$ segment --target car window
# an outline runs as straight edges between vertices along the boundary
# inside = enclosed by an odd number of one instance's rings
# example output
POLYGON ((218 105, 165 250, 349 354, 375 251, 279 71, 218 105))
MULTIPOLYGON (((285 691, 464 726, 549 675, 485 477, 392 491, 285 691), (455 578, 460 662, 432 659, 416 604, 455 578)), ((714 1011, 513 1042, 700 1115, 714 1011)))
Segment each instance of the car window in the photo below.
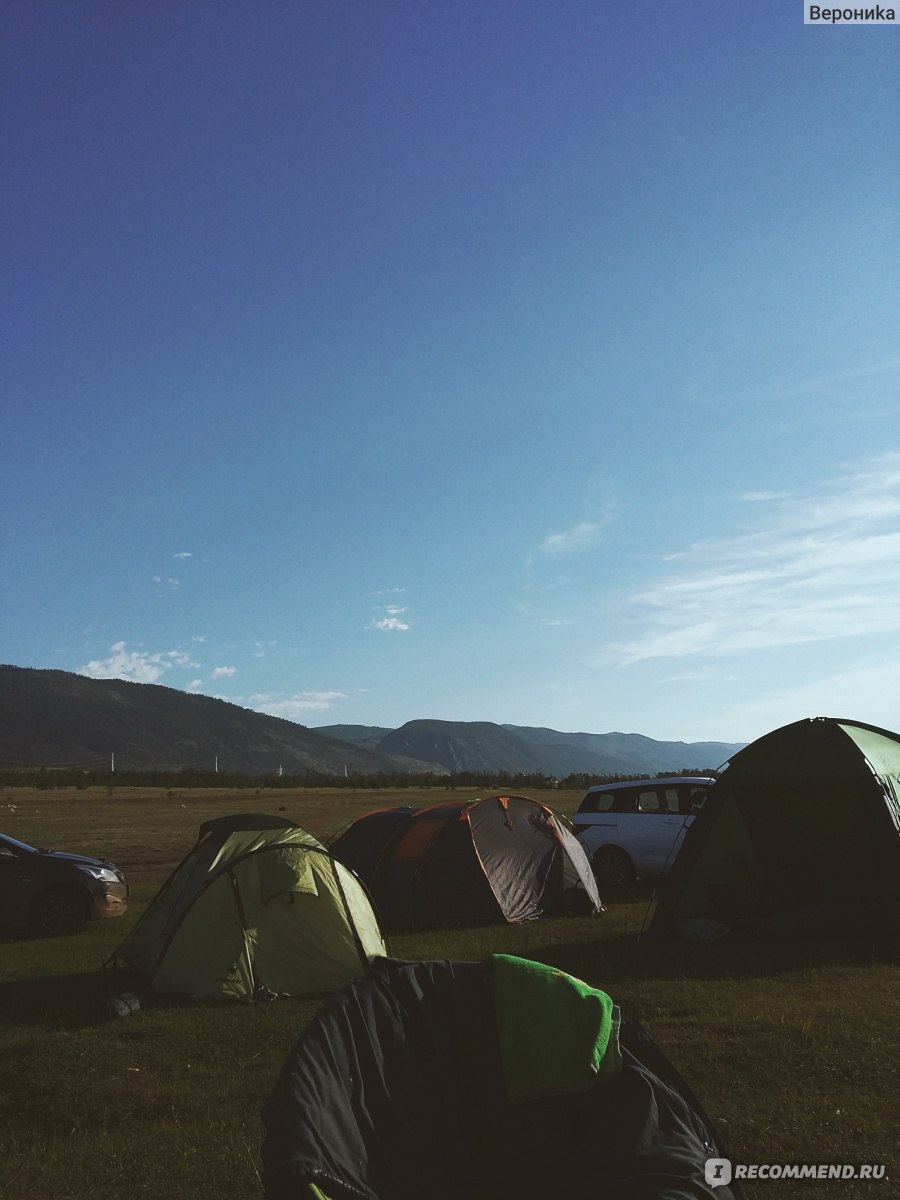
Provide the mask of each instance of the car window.
POLYGON ((667 811, 664 796, 662 796, 655 790, 646 790, 639 793, 637 801, 637 807, 639 812, 652 812, 657 813, 667 811))
POLYGON ((689 786, 679 789, 679 811, 683 814, 688 815, 699 811, 706 797, 708 789, 706 786, 689 786))
POLYGON ((677 814, 679 811, 679 804, 678 789, 675 787, 667 787, 664 792, 665 808, 667 812, 677 814))
POLYGON ((25 853, 37 853, 34 847, 15 838, 8 835, 3 835, 1 844, 5 847, 7 851, 14 855, 20 852, 25 853))
POLYGON ((579 811, 587 813, 606 812, 611 811, 616 797, 614 792, 600 792, 586 795, 579 811))

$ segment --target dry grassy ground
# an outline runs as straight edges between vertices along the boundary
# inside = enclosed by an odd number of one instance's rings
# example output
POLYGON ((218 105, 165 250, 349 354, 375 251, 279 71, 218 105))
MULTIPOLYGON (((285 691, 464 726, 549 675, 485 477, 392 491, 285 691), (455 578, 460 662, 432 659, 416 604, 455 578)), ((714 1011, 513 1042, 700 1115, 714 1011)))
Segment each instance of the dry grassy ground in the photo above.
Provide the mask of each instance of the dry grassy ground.
MULTIPOLYGON (((197 792, 156 789, 98 789, 52 792, 0 788, 0 830, 36 844, 109 856, 123 868, 134 890, 126 917, 93 925, 75 938, 39 941, 10 936, 0 941, 0 1041, 5 1065, 0 1090, 0 1196, 14 1200, 75 1200, 80 1197, 236 1200, 262 1196, 256 1169, 262 1134, 258 1111, 289 1048, 320 1002, 288 1000, 258 1007, 202 1004, 144 996, 141 1011, 118 1021, 106 1016, 104 998, 137 982, 100 969, 166 876, 192 845, 201 821, 227 812, 281 812, 323 837, 360 812, 395 803, 429 804, 477 793, 441 788, 420 791, 358 792, 339 789, 197 792)), ((391 952, 402 958, 480 958, 500 950, 553 963, 609 991, 628 1016, 640 1018, 694 1088, 729 1144, 736 1162, 886 1163, 891 1180, 878 1182, 758 1183, 744 1185, 747 1198, 889 1198, 899 1194, 897 968, 882 946, 844 940, 760 941, 729 939, 714 943, 650 943, 640 938, 652 891, 642 883, 608 902, 606 916, 409 934, 391 939, 391 952)), ((570 813, 579 799, 573 793, 549 792, 539 797, 570 813)))

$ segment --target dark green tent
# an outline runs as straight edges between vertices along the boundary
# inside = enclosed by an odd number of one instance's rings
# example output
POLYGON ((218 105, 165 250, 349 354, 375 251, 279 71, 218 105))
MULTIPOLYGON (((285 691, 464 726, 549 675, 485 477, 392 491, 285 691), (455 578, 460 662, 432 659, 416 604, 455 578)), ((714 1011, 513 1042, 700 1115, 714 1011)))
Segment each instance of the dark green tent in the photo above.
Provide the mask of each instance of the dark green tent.
POLYGON ((640 1024, 621 1019, 610 997, 559 970, 512 956, 496 955, 489 962, 375 960, 366 974, 337 992, 301 1036, 288 1057, 263 1109, 262 1180, 267 1200, 546 1200, 738 1200, 739 1188, 708 1183, 707 1160, 728 1158, 728 1151, 689 1087, 640 1024))
POLYGON ((857 721, 828 718, 800 720, 761 737, 735 754, 712 789, 688 833, 671 873, 661 888, 649 933, 690 933, 714 922, 728 927, 737 924, 782 931, 884 928, 900 950, 900 735, 857 721))

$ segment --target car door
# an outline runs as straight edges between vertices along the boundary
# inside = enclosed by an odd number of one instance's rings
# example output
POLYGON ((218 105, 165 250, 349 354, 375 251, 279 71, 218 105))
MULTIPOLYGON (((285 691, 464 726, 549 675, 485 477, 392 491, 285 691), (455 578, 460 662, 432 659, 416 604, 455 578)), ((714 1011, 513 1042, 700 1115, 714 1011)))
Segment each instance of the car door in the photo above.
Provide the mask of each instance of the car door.
POLYGON ((23 856, 6 843, 0 841, 0 924, 15 927, 21 927, 26 923, 29 907, 34 894, 33 871, 29 870, 29 856, 23 856))
POLYGON ((616 842, 618 813, 621 808, 618 795, 612 790, 596 790, 591 789, 583 800, 573 820, 573 826, 589 860, 592 860, 598 849, 604 845, 616 842))
POLYGON ((668 871, 681 848, 686 834, 702 804, 709 789, 707 785, 693 785, 682 785, 678 790, 678 809, 682 817, 682 823, 671 849, 671 853, 668 863, 664 866, 664 870, 668 871))
POLYGON ((634 811, 619 818, 620 843, 629 852, 639 875, 657 875, 663 872, 673 854, 673 848, 686 819, 678 811, 677 789, 649 786, 638 790, 634 796, 634 811))

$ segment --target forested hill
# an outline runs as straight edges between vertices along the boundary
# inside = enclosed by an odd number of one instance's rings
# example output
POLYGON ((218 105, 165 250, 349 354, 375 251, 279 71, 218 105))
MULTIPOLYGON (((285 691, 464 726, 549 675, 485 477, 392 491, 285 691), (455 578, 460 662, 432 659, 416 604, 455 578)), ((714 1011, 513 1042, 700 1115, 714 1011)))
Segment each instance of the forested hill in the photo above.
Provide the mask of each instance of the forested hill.
POLYGON ((314 729, 217 699, 154 684, 94 679, 62 671, 0 666, 0 763, 107 769, 114 759, 117 770, 178 770, 193 768, 230 773, 308 775, 503 773, 565 778, 575 774, 600 776, 653 774, 720 767, 740 745, 714 742, 664 742, 634 733, 567 733, 545 728, 474 722, 415 719, 396 729, 356 725, 333 725, 314 729))
POLYGON ((411 762, 408 758, 341 741, 289 721, 252 711, 226 701, 153 684, 135 683, 116 679, 98 680, 62 671, 0 666, 0 762, 9 765, 62 765, 96 769, 109 768, 114 759, 116 770, 177 770, 188 768, 250 774, 350 774, 445 773, 439 764, 411 762))

